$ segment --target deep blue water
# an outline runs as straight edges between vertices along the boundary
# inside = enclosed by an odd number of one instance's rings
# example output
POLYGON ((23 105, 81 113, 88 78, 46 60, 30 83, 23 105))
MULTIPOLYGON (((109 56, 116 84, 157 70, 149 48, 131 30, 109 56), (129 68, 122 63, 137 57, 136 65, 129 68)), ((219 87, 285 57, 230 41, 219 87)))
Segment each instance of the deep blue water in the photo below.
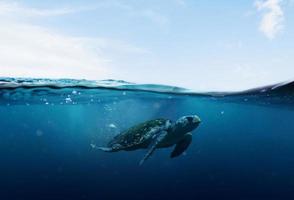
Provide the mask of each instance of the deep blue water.
POLYGON ((154 85, 137 85, 121 81, 106 81, 98 82, 71 80, 15 79, 1 78, 0 86, 0 200, 65 199, 151 199, 294 199, 294 83, 288 83, 234 93, 195 93, 182 88, 154 85), (141 166, 137 165, 147 150, 127 152, 107 153, 93 149, 90 144, 104 145, 115 135, 131 126, 146 120, 163 117, 174 120, 187 114, 197 114, 203 122, 193 133, 193 141, 185 155, 172 159, 168 158, 172 148, 156 150, 153 156, 141 166))

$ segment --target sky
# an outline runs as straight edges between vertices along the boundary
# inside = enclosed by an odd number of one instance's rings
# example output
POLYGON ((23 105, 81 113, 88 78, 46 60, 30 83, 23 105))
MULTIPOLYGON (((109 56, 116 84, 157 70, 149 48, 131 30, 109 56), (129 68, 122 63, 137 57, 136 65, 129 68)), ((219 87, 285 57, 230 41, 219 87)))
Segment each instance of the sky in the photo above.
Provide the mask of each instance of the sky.
POLYGON ((92 80, 115 79, 138 83, 161 84, 178 86, 200 91, 233 91, 247 89, 294 79, 294 0, 221 0, 217 1, 197 0, 60 0, 41 1, 33 0, 23 0, 7 1, 0 0, 0 77, 61 78, 88 79, 92 80))

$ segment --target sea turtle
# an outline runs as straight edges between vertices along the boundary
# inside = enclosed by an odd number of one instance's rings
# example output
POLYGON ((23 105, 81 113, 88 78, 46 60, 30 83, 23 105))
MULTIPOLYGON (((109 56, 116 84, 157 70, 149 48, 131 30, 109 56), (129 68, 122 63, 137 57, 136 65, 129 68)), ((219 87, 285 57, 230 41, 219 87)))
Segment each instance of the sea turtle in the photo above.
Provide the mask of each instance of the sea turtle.
POLYGON ((198 127, 201 121, 199 117, 195 115, 190 115, 179 118, 175 123, 168 119, 156 119, 147 121, 134 126, 121 133, 116 136, 108 143, 106 147, 95 147, 101 150, 107 152, 115 152, 123 150, 128 151, 147 148, 148 151, 141 161, 140 165, 148 158, 152 155, 156 148, 164 148, 176 145, 174 149, 171 154, 171 158, 176 157, 180 155, 187 149, 190 144, 192 140, 192 136, 191 131, 198 127))

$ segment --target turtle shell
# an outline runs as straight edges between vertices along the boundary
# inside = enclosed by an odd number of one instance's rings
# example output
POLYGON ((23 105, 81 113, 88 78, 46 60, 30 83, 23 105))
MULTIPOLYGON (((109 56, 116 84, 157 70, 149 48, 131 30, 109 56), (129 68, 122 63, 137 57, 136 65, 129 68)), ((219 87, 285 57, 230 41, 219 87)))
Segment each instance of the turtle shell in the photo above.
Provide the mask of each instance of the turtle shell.
POLYGON ((132 150, 132 148, 136 148, 143 147, 149 144, 149 142, 153 135, 152 132, 149 134, 151 130, 157 127, 160 128, 158 127, 164 126, 167 120, 168 119, 153 119, 155 120, 150 120, 139 124, 132 127, 122 132, 116 136, 109 142, 107 146, 119 150, 119 149, 132 150))

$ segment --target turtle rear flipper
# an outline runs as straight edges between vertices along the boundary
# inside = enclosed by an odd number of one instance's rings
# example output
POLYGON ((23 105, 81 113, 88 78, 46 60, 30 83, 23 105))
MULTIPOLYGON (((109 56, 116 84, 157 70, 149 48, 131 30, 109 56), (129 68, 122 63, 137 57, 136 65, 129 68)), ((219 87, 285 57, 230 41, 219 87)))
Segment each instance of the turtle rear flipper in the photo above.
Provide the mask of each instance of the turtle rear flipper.
POLYGON ((90 144, 93 149, 96 149, 101 150, 105 152, 113 152, 113 148, 107 147, 98 147, 94 144, 90 144))
POLYGON ((107 147, 97 147, 98 150, 101 150, 105 152, 113 152, 115 151, 111 148, 107 147))
POLYGON ((154 138, 153 139, 153 140, 149 146, 149 147, 148 151, 140 162, 139 165, 142 165, 144 162, 146 160, 152 155, 156 148, 159 143, 165 138, 168 133, 167 131, 161 131, 157 134, 156 134, 154 138))
POLYGON ((177 143, 173 151, 170 156, 172 158, 176 157, 180 155, 188 148, 192 141, 192 135, 191 133, 187 133, 182 140, 177 143))

